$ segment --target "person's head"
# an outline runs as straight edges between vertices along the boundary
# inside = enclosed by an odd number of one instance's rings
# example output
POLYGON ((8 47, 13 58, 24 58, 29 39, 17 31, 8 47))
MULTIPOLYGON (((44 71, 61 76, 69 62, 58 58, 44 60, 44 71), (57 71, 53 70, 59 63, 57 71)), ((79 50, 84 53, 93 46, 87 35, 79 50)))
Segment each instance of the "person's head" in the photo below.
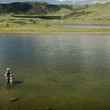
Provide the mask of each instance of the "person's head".
POLYGON ((6 71, 10 72, 8 71, 12 70, 10 68, 6 68, 6 71))

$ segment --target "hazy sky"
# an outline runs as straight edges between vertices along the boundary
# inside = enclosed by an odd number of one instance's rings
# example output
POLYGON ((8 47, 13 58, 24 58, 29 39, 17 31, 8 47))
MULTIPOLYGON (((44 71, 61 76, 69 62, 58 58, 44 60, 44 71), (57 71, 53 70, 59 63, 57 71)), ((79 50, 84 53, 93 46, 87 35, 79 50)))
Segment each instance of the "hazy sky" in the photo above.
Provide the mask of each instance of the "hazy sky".
POLYGON ((109 1, 110 3, 110 0, 0 0, 0 2, 4 3, 5 2, 13 2, 26 1, 40 1, 44 2, 44 1, 52 3, 91 3, 102 2, 100 3, 108 2, 109 1))

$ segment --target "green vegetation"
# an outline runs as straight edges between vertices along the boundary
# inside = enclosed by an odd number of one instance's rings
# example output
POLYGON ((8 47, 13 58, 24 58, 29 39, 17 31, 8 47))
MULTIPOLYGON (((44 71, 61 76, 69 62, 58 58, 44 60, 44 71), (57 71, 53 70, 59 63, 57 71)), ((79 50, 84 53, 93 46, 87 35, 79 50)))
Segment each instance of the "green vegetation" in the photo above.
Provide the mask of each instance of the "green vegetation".
POLYGON ((110 13, 109 12, 110 8, 110 4, 109 3, 107 4, 97 4, 89 6, 85 6, 87 7, 81 10, 81 11, 86 13, 80 13, 80 14, 75 16, 74 13, 70 18, 66 19, 65 18, 65 23, 70 23, 75 24, 73 23, 78 24, 110 24, 110 13))
POLYGON ((77 29, 69 28, 69 29, 64 27, 64 25, 71 24, 108 24, 106 25, 110 24, 110 15, 109 11, 110 7, 110 4, 101 4, 81 6, 77 6, 59 5, 50 5, 46 3, 19 3, 15 3, 11 4, 7 4, 6 6, 2 4, 3 5, 0 5, 0 28, 0 32, 110 32, 110 29, 102 29, 104 28, 98 29, 89 29, 81 29, 83 28, 77 29), (20 8, 17 7, 21 6, 20 7, 20 8), (25 10, 22 10, 23 9, 25 10))

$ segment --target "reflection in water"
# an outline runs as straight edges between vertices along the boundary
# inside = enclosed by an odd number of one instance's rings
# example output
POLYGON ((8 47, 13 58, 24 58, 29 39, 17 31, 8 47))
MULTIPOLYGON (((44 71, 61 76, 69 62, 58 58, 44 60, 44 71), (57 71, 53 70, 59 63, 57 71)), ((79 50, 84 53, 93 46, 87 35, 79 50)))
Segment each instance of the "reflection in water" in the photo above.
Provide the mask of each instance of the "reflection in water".
POLYGON ((110 44, 110 40, 108 36, 103 37, 103 38, 99 36, 94 37, 94 35, 87 35, 69 34, 68 37, 66 35, 62 34, 63 35, 53 35, 53 37, 49 36, 43 37, 41 35, 33 37, 16 37, 19 35, 17 35, 10 37, 1 37, 0 40, 0 61, 1 65, 10 65, 13 67, 17 68, 21 67, 29 69, 46 69, 47 71, 51 70, 51 71, 55 70, 56 71, 72 73, 85 72, 91 72, 96 73, 100 72, 109 71, 110 57, 109 59, 110 50, 109 48, 110 44))
POLYGON ((110 39, 109 35, 86 34, 74 34, 70 33, 68 34, 58 34, 46 35, 43 37, 44 35, 34 35, 19 37, 19 35, 9 35, 9 37, 0 37, 0 64, 4 67, 11 66, 17 73, 22 74, 23 77, 28 77, 27 74, 32 78, 36 77, 35 81, 36 80, 40 81, 36 78, 39 78, 42 82, 49 79, 60 82, 62 85, 67 84, 73 88, 68 88, 70 89, 74 88, 77 92, 78 93, 81 88, 85 87, 89 88, 89 90, 95 87, 101 87, 101 84, 107 85, 106 81, 109 81, 110 77, 110 67, 109 69, 110 61, 110 39), (37 77, 35 76, 38 75, 37 77))
POLYGON ((100 77, 102 73, 103 75, 107 73, 106 72, 110 71, 109 67, 110 63, 110 51, 109 47, 110 45, 109 41, 110 41, 109 37, 106 36, 102 38, 99 37, 101 36, 94 37, 96 38, 86 36, 84 38, 83 36, 80 40, 80 45, 82 46, 80 46, 83 56, 82 60, 84 64, 81 65, 83 66, 87 66, 86 69, 86 71, 97 74, 100 74, 100 77))

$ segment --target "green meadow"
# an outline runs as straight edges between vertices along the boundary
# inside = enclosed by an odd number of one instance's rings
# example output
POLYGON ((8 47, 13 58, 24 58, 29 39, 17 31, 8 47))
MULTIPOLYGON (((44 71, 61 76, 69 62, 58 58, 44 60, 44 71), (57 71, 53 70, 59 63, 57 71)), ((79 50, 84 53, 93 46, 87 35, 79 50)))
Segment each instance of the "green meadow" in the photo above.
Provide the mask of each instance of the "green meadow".
POLYGON ((74 6, 70 9, 65 8, 61 8, 61 9, 55 12, 53 12, 46 14, 41 15, 31 14, 16 14, 18 15, 12 14, 1 14, 0 17, 0 32, 36 32, 110 32, 110 29, 102 29, 104 28, 98 29, 86 29, 78 28, 74 29, 70 28, 68 29, 64 27, 64 25, 73 24, 87 24, 91 25, 95 24, 100 25, 110 25, 110 14, 109 12, 110 8, 110 4, 96 4, 94 5, 88 5, 81 7, 83 6, 77 6, 75 9, 74 6), (39 16, 43 17, 48 16, 46 17, 51 16, 55 17, 57 16, 60 18, 56 19, 48 19, 42 18, 44 19, 37 17, 39 16))

